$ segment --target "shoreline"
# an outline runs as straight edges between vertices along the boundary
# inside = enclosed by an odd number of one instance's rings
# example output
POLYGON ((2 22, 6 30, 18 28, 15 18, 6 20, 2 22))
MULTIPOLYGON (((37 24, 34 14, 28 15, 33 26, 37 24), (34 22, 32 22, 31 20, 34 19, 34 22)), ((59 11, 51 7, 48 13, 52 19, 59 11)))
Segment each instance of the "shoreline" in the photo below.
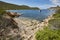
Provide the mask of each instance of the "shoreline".
POLYGON ((34 39, 34 35, 39 29, 42 30, 43 30, 44 26, 48 26, 48 22, 52 17, 52 15, 50 15, 50 16, 43 20, 43 22, 40 22, 36 20, 26 20, 18 18, 14 18, 15 22, 16 20, 16 23, 18 23, 18 25, 20 32, 21 37, 22 35, 23 40, 29 40, 27 39, 32 40, 34 39))

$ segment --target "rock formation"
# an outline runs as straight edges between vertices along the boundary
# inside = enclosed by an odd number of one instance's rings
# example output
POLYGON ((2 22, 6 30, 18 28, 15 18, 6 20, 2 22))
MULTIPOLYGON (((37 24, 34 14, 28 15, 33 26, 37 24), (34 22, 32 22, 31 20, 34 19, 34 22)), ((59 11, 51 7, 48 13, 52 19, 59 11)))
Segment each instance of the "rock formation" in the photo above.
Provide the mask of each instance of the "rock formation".
MULTIPOLYGON (((0 40, 20 40, 21 38, 19 33, 18 35, 19 29, 16 22, 14 21, 12 16, 10 16, 11 14, 10 15, 6 13, 2 14, 4 15, 0 15, 0 40)), ((14 16, 19 16, 17 15, 16 15, 14 16)))

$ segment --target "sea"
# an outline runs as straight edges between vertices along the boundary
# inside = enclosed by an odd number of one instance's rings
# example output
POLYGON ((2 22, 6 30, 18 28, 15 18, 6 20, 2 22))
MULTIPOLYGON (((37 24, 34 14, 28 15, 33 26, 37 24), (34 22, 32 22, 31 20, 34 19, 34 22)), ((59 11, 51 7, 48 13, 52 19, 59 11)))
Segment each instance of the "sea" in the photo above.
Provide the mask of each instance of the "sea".
POLYGON ((34 20, 32 19, 36 20, 41 21, 45 19, 49 16, 53 14, 54 14, 55 10, 49 9, 51 10, 47 9, 44 9, 40 10, 5 10, 8 12, 18 12, 16 13, 21 14, 23 15, 19 16, 19 18, 21 17, 24 18, 22 17, 29 19, 30 19, 34 20))

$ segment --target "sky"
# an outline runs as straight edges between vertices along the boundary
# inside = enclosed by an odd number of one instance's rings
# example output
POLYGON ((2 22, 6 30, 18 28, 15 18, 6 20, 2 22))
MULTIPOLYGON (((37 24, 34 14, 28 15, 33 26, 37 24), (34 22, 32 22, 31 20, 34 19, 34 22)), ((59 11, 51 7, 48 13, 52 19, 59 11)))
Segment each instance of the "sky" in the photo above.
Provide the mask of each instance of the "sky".
POLYGON ((60 0, 0 0, 1 1, 2 1, 14 4, 21 5, 25 5, 33 7, 39 7, 41 9, 45 9, 51 7, 53 7, 57 5, 60 5, 60 0))

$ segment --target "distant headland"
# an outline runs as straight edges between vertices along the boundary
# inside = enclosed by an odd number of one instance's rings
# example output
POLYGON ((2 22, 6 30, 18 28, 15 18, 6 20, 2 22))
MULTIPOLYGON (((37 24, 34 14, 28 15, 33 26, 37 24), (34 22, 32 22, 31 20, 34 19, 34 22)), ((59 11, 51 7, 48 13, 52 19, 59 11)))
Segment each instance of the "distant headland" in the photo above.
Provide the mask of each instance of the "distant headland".
POLYGON ((54 9, 55 10, 60 9, 60 6, 58 5, 55 7, 51 7, 47 9, 54 9))

